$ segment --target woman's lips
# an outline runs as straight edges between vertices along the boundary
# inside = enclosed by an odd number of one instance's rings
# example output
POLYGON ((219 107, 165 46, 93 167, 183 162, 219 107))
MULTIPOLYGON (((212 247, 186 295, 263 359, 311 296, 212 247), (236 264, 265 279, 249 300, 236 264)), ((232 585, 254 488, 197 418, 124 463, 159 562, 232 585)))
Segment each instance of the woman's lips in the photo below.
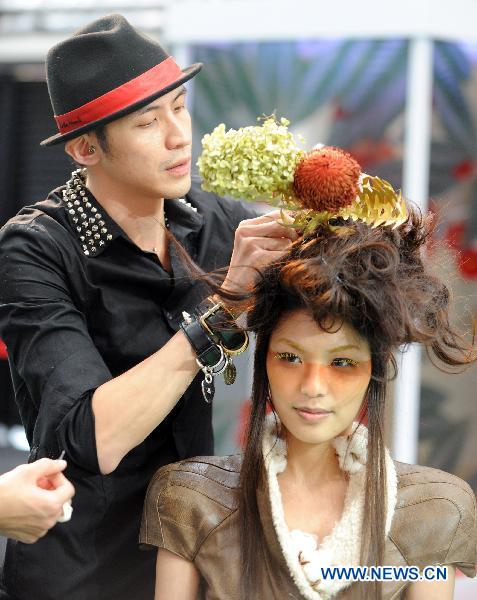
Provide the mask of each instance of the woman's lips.
POLYGON ((166 170, 168 174, 181 176, 184 175, 188 173, 190 169, 190 164, 191 160, 192 159, 188 158, 178 163, 177 163, 173 166, 167 169, 166 170))
POLYGON ((314 409, 303 407, 294 407, 294 409, 301 418, 309 422, 315 422, 320 420, 330 415, 332 411, 328 411, 321 409, 314 409))

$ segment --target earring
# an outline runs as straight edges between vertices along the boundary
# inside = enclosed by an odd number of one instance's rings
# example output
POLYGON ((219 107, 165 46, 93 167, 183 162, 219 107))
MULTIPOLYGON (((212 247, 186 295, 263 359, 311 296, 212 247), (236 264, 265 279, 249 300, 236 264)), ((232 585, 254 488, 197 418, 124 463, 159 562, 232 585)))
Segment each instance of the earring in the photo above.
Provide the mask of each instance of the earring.
POLYGON ((95 146, 91 145, 90 147, 89 145, 88 152, 90 154, 94 154, 96 150, 95 146))

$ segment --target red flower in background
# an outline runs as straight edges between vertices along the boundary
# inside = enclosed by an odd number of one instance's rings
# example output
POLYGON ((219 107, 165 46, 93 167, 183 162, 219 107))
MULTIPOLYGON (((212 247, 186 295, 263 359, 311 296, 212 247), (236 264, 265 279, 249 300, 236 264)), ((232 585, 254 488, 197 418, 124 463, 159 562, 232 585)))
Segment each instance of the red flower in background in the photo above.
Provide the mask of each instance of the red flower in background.
POLYGON ((4 342, 0 339, 0 360, 8 360, 8 357, 7 348, 4 342))
POLYGON ((459 221, 450 225, 447 229, 445 235, 445 241, 450 249, 454 250, 456 253, 457 266, 464 279, 477 279, 477 248, 468 245, 464 245, 464 238, 466 229, 466 225, 464 221, 459 221))
POLYGON ((475 172, 476 167, 475 162, 469 159, 466 159, 456 164, 452 169, 452 176, 457 180, 463 180, 468 178, 472 176, 475 172))
POLYGON ((445 241, 450 248, 454 250, 458 250, 462 249, 462 247, 465 231, 465 223, 462 221, 458 221, 451 224, 447 229, 445 233, 445 241))
POLYGON ((246 399, 248 400, 243 401, 240 407, 239 414, 239 418, 235 438, 237 445, 244 449, 245 446, 247 429, 250 417, 251 409, 251 403, 250 399, 246 399))
POLYGON ((343 108, 344 107, 340 104, 336 104, 334 110, 334 119, 337 120, 344 120, 350 118, 352 115, 352 113, 343 108))
POLYGON ((368 167, 373 166, 378 163, 390 160, 396 157, 396 153, 392 144, 385 140, 362 139, 356 144, 347 149, 350 153, 361 166, 362 170, 366 171, 368 167))
POLYGON ((459 256, 458 266, 461 273, 464 278, 469 279, 477 279, 477 249, 470 247, 468 247, 461 252, 459 256))

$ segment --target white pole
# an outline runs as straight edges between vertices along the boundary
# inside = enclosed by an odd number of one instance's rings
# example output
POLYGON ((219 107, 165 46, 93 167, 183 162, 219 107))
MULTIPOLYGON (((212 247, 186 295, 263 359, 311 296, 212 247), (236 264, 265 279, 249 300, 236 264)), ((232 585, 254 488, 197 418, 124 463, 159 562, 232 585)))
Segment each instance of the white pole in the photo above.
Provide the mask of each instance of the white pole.
MULTIPOLYGON (((408 71, 406 101, 404 156, 403 165, 403 192, 405 197, 419 205, 422 211, 427 211, 430 152, 432 105, 433 59, 433 41, 426 38, 417 38, 409 40, 408 71)), ((406 353, 397 355, 399 373, 396 381, 394 399, 393 432, 393 455, 396 460, 409 463, 416 463, 418 453, 421 355, 420 346, 412 345, 406 353)))

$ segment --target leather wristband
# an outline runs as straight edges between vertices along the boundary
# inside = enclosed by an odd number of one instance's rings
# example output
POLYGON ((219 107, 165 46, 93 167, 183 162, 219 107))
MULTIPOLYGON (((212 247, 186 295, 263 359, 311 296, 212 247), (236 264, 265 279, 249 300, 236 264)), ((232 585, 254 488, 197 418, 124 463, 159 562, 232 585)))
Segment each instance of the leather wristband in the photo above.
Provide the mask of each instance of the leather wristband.
POLYGON ((223 353, 215 341, 208 336, 199 322, 188 314, 184 312, 184 319, 180 326, 196 354, 198 361, 204 366, 213 368, 219 365, 223 359, 223 353))

